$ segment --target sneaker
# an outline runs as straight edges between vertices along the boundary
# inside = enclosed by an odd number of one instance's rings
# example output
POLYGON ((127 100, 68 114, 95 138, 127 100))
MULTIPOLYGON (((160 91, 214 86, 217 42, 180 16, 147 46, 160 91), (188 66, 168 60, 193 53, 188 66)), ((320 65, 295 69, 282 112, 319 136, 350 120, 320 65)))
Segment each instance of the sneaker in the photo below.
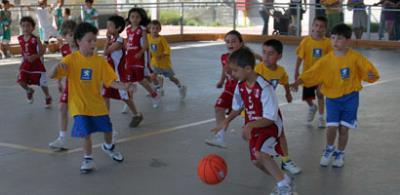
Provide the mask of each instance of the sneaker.
POLYGON ((320 162, 320 165, 324 167, 328 166, 331 161, 331 158, 335 150, 334 148, 330 149, 327 147, 326 147, 323 152, 320 162))
POLYGON ((129 125, 131 128, 137 127, 143 119, 143 115, 141 114, 137 116, 133 116, 131 121, 129 125))
POLYGON ((50 108, 51 107, 52 99, 51 97, 46 97, 45 102, 45 106, 46 108, 50 108))
POLYGON ((81 165, 80 170, 81 173, 85 174, 89 173, 95 169, 95 164, 93 159, 91 158, 84 158, 84 159, 81 165))
POLYGON ((213 135, 211 136, 205 140, 205 143, 211 146, 214 146, 222 148, 226 148, 226 144, 223 139, 219 138, 217 135, 213 135))
POLYGON ((302 171, 301 170, 292 160, 287 161, 289 162, 282 162, 281 168, 284 170, 288 171, 291 174, 296 175, 294 174, 298 174, 302 171))
POLYGON ((183 85, 179 88, 179 92, 181 100, 182 100, 186 97, 187 87, 183 85))
POLYGON ((340 168, 344 166, 344 152, 335 151, 333 155, 334 157, 334 161, 333 159, 332 165, 333 167, 340 168))
POLYGON ((320 116, 322 117, 319 117, 318 124, 318 128, 322 128, 321 129, 326 127, 326 122, 324 118, 325 117, 320 116))
POLYGON ((49 143, 49 147, 53 149, 66 149, 65 144, 66 146, 66 143, 65 138, 58 137, 57 139, 52 142, 49 143))
POLYGON ((307 117, 307 121, 310 122, 314 120, 315 115, 317 111, 317 107, 315 104, 309 108, 309 111, 307 117))
POLYGON ((114 143, 110 149, 107 149, 106 145, 104 144, 102 144, 101 147, 103 151, 111 157, 114 161, 121 162, 124 160, 124 156, 121 153, 114 150, 115 149, 115 145, 114 143))
POLYGON ((128 106, 126 105, 124 105, 123 109, 121 111, 122 114, 127 114, 128 112, 128 106))
POLYGON ((30 104, 34 103, 33 102, 33 97, 34 91, 31 87, 27 92, 27 102, 30 104))
POLYGON ((153 108, 158 108, 160 104, 161 100, 161 97, 159 93, 158 92, 156 97, 152 97, 151 100, 152 100, 153 108))
POLYGON ((280 187, 276 186, 275 187, 271 193, 269 194, 272 195, 298 195, 296 194, 298 193, 294 192, 294 188, 291 185, 293 184, 285 186, 280 187))

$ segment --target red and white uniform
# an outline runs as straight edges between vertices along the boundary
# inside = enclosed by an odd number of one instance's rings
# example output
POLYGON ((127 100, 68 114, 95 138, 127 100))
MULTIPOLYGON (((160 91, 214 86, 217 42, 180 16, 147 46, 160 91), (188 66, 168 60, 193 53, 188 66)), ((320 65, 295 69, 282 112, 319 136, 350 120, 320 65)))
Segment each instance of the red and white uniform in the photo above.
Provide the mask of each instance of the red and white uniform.
POLYGON ((46 71, 41 58, 38 58, 32 62, 28 62, 27 57, 34 55, 39 53, 39 44, 38 42, 40 41, 36 36, 32 35, 31 36, 26 42, 24 39, 24 35, 20 35, 18 39, 20 45, 22 58, 22 62, 20 67, 17 81, 20 82, 24 82, 28 84, 29 85, 33 85, 46 86, 47 84, 46 75, 46 71))
MULTIPOLYGON (((125 72, 124 73, 125 58, 124 49, 120 49, 120 50, 115 51, 110 54, 107 56, 107 60, 110 65, 117 74, 118 79, 116 80, 121 81, 123 81, 125 72)), ((128 100, 129 98, 128 93, 124 90, 120 90, 112 88, 104 88, 103 93, 103 97, 108 98, 116 99, 120 100, 121 99, 128 100)), ((117 37, 113 39, 111 43, 109 43, 109 46, 114 43, 116 42, 122 44, 124 43, 124 39, 121 37, 117 37)))
POLYGON ((230 54, 228 53, 221 55, 221 60, 222 68, 225 74, 225 79, 226 77, 225 83, 224 90, 217 100, 215 107, 218 107, 230 110, 232 106, 232 102, 233 96, 236 86, 238 82, 233 76, 231 72, 232 71, 227 71, 228 66, 227 62, 230 54))
POLYGON ((245 124, 264 118, 275 122, 274 124, 266 127, 252 129, 249 145, 251 156, 251 160, 255 160, 255 152, 260 151, 274 156, 278 155, 282 155, 282 150, 279 143, 279 139, 278 139, 282 132, 283 126, 282 120, 279 114, 278 103, 276 95, 272 85, 270 84, 259 75, 255 84, 251 87, 247 86, 246 82, 239 82, 234 93, 232 108, 234 110, 240 110, 243 106, 246 112, 245 119, 245 124))
MULTIPOLYGON (((63 92, 61 94, 59 102, 67 104, 68 102, 68 81, 69 80, 65 79, 65 83, 64 85, 63 92)), ((72 50, 69 44, 67 43, 65 44, 64 44, 60 47, 60 51, 62 55, 62 57, 64 57, 72 53, 72 50)))
POLYGON ((125 80, 128 82, 139 82, 143 80, 144 78, 145 61, 145 57, 143 54, 140 58, 135 58, 135 55, 143 48, 144 42, 145 27, 140 26, 133 30, 132 29, 130 25, 129 25, 126 30, 127 34, 126 55, 125 80))

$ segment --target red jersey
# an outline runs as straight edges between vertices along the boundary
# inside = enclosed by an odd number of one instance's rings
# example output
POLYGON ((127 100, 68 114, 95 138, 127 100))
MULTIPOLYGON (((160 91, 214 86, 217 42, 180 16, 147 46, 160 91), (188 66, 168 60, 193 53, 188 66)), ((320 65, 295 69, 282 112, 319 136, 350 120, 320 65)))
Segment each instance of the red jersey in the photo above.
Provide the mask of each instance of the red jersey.
POLYGON ((139 58, 135 58, 135 56, 142 48, 144 44, 144 38, 145 28, 141 26, 137 27, 136 29, 132 30, 131 26, 129 25, 126 30, 127 35, 126 54, 126 63, 127 67, 134 66, 140 67, 144 68, 145 62, 144 55, 139 58))
POLYGON ((231 70, 230 71, 227 62, 228 64, 228 59, 230 54, 228 53, 226 53, 221 56, 221 62, 224 73, 226 78, 225 87, 225 92, 229 93, 233 95, 235 88, 238 82, 233 76, 231 70))
MULTIPOLYGON (((279 135, 282 130, 283 126, 282 120, 278 112, 278 103, 276 95, 272 85, 270 84, 259 75, 255 83, 252 87, 248 87, 246 82, 240 82, 237 86, 235 90, 232 107, 233 110, 238 110, 244 107, 246 112, 245 119, 245 124, 263 118, 273 121, 278 128, 279 135)), ((256 128, 255 131, 262 129, 263 128, 256 128)))
POLYGON ((64 44, 60 47, 60 51, 62 55, 62 57, 64 57, 72 53, 72 51, 70 46, 67 42, 66 44, 64 44))
MULTIPOLYGON (((107 55, 107 60, 115 72, 116 72, 119 79, 124 78, 122 75, 124 74, 125 56, 124 49, 119 49, 121 50, 113 51, 111 54, 107 55)), ((121 37, 115 37, 109 44, 108 42, 108 46, 109 46, 116 42, 122 44, 124 43, 124 39, 121 37)))
POLYGON ((25 58, 39 53, 39 41, 37 37, 33 35, 26 41, 24 39, 24 35, 21 35, 17 37, 20 45, 22 58, 22 62, 20 68, 21 71, 29 72, 33 73, 38 72, 44 72, 46 71, 42 61, 41 57, 32 62, 27 62, 29 61, 25 58))

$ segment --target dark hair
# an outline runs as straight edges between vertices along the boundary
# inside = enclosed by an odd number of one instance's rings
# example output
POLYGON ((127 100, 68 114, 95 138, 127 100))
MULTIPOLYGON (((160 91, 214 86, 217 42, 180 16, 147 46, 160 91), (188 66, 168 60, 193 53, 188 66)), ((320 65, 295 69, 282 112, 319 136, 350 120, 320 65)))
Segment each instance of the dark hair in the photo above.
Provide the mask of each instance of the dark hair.
POLYGON ((98 34, 98 29, 96 27, 89 23, 85 22, 81 23, 77 26, 77 27, 74 34, 74 39, 76 43, 77 40, 81 40, 86 34, 91 32, 92 33, 96 35, 98 34))
POLYGON ((328 21, 326 17, 324 16, 318 16, 314 18, 313 23, 316 21, 321 21, 322 22, 327 26, 328 25, 328 21))
POLYGON ((331 31, 331 35, 337 35, 345 37, 346 39, 350 39, 352 34, 352 30, 351 29, 348 25, 344 24, 339 24, 335 26, 334 26, 332 30, 331 31))
POLYGON ((161 27, 161 24, 159 20, 153 20, 149 23, 152 25, 156 25, 161 27))
POLYGON ((69 33, 71 32, 74 33, 77 26, 77 23, 75 21, 71 20, 67 20, 63 22, 60 29, 60 34, 64 36, 69 33))
POLYGON ((282 42, 276 39, 272 39, 265 41, 263 44, 263 46, 268 46, 273 48, 278 54, 282 54, 283 50, 283 46, 282 42))
POLYGON ((71 14, 71 10, 69 8, 65 8, 64 11, 65 14, 70 15, 71 14))
POLYGON ((85 3, 93 3, 95 1, 93 0, 85 0, 85 3))
POLYGON ((108 19, 108 21, 112 22, 115 26, 116 28, 120 28, 118 32, 121 33, 125 28, 125 19, 122 17, 118 15, 112 15, 114 16, 110 16, 108 19))
POLYGON ((230 31, 227 33, 226 33, 224 38, 225 38, 229 35, 233 35, 237 37, 241 43, 243 43, 243 39, 241 33, 236 30, 232 30, 230 31))
POLYGON ((20 26, 23 22, 27 22, 31 23, 31 24, 33 27, 34 29, 36 24, 33 18, 29 16, 25 16, 21 18, 20 21, 20 26))
POLYGON ((131 24, 129 20, 130 17, 132 13, 136 12, 141 16, 141 20, 139 25, 144 26, 146 27, 150 22, 150 20, 146 12, 143 8, 138 8, 134 7, 129 10, 127 20, 126 20, 128 24, 131 24))
POLYGON ((9 3, 9 0, 2 0, 2 3, 5 4, 9 3))
POLYGON ((233 64, 237 65, 242 68, 249 66, 253 69, 254 69, 255 65, 255 58, 254 54, 250 49, 246 47, 243 47, 239 49, 230 54, 228 62, 228 64, 233 64))

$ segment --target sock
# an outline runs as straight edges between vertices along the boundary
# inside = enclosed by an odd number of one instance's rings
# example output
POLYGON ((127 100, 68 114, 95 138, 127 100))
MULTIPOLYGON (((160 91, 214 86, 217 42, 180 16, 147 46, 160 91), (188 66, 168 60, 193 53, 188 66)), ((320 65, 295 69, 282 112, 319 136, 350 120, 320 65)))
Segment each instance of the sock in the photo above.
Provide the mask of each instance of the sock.
POLYGON ((223 140, 224 138, 225 131, 226 130, 222 129, 216 134, 217 137, 223 140))
POLYGON ((105 144, 106 149, 111 149, 113 145, 112 143, 110 144, 105 143, 104 146, 105 144))
POLYGON ((61 138, 65 138, 66 134, 66 132, 62 130, 59 132, 59 137, 61 138))
POLYGON ((153 99, 154 98, 158 95, 157 92, 153 91, 154 92, 150 93, 150 95, 153 99))
POLYGON ((286 174, 284 174, 284 179, 278 182, 277 185, 279 187, 286 186, 290 185, 291 182, 291 178, 286 174))
POLYGON ((289 156, 281 156, 281 159, 283 163, 285 163, 289 161, 290 161, 290 160, 289 156))
POLYGON ((326 148, 329 150, 334 150, 335 149, 334 145, 328 145, 327 143, 326 148))
POLYGON ((93 155, 86 155, 85 153, 84 158, 85 159, 93 159, 92 156, 93 155))

